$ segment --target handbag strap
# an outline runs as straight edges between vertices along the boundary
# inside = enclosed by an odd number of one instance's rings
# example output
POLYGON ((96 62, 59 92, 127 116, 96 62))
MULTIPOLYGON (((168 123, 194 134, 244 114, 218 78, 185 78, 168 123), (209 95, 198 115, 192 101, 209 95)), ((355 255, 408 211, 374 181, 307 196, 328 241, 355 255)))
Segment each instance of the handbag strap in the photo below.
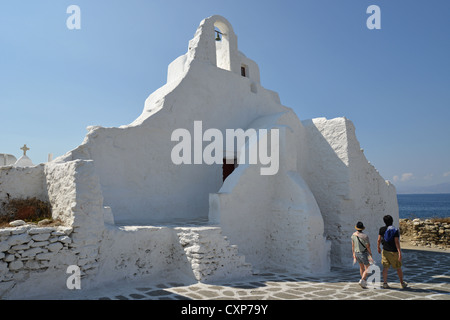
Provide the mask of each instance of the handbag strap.
POLYGON ((362 243, 359 236, 355 235, 355 236, 358 240, 361 245, 367 250, 366 246, 362 243))

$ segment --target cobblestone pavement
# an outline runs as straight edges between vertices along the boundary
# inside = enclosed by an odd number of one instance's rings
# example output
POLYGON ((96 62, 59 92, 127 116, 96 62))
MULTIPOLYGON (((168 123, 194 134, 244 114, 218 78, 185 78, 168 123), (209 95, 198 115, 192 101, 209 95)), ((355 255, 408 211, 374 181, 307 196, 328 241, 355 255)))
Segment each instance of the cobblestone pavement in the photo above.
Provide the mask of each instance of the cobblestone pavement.
POLYGON ((207 284, 203 283, 187 284, 170 282, 151 285, 144 283, 137 285, 117 286, 109 290, 85 295, 82 299, 105 300, 199 300, 292 300, 404 300, 450 300, 450 253, 413 250, 404 250, 403 251, 404 273, 405 279, 408 283, 408 288, 402 289, 395 271, 390 268, 388 279, 391 289, 384 289, 371 287, 364 289, 358 285, 359 275, 359 267, 347 268, 333 268, 330 273, 319 276, 307 276, 300 274, 291 274, 272 272, 258 274, 244 280, 226 283, 207 284))

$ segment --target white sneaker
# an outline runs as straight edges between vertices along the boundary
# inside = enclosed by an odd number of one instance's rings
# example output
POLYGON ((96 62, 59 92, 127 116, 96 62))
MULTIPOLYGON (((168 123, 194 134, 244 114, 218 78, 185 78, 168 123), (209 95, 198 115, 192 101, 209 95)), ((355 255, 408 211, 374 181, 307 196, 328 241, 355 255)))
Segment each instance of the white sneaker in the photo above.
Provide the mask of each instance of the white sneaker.
POLYGON ((363 288, 367 288, 367 284, 366 280, 362 279, 359 281, 359 285, 363 288))

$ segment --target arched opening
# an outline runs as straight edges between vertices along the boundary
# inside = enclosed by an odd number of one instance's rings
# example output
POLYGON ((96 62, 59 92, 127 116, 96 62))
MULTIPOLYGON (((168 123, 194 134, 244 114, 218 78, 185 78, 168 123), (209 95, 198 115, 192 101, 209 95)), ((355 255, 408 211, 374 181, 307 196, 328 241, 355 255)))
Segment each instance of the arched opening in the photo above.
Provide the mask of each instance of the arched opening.
POLYGON ((215 38, 216 50, 216 55, 217 67, 226 70, 231 71, 230 54, 230 47, 228 31, 228 27, 223 22, 217 21, 214 25, 215 30, 214 34, 215 38))

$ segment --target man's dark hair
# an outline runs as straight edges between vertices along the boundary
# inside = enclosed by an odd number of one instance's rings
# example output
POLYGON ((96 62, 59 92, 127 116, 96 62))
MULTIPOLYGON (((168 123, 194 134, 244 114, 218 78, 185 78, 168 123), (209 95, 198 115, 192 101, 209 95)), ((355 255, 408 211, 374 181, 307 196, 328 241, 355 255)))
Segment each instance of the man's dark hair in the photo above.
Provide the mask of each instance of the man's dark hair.
POLYGON ((388 215, 387 215, 383 217, 383 220, 386 225, 387 226, 391 226, 393 224, 393 220, 392 216, 388 215))

